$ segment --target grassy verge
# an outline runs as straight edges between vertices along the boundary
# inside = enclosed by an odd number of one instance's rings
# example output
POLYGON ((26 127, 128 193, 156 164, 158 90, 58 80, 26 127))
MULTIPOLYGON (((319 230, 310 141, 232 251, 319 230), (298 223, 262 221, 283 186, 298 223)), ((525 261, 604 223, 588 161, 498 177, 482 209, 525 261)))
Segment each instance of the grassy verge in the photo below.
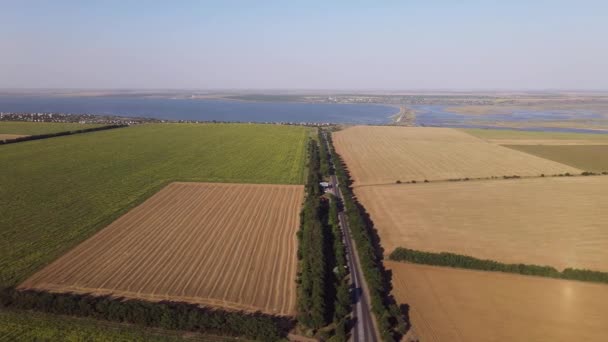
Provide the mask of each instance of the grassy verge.
POLYGON ((399 247, 390 254, 389 259, 394 261, 407 262, 430 265, 478 270, 510 273, 573 280, 593 282, 608 283, 608 272, 603 272, 568 268, 561 272, 552 267, 526 264, 508 264, 486 259, 479 259, 474 257, 446 252, 436 253, 420 251, 399 247))

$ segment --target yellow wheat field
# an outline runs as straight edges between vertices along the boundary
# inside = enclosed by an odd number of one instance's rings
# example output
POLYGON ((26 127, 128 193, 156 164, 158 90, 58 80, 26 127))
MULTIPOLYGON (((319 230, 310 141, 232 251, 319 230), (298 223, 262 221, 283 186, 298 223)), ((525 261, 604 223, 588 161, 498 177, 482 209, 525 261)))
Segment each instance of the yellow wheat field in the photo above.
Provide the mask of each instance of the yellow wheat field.
POLYGON ((447 128, 413 127, 390 127, 356 126, 334 133, 333 137, 336 150, 342 157, 347 165, 355 185, 383 184, 408 181, 441 180, 464 178, 502 177, 506 175, 533 176, 564 173, 580 174, 582 170, 511 149, 489 143, 458 130, 447 128))
POLYGON ((296 289, 296 234, 304 189, 302 185, 266 185, 203 183, 172 183, 150 198, 24 282, 20 287, 56 291, 121 296, 155 301, 166 300, 182 301, 204 305, 281 315, 292 315, 295 309, 296 289))
POLYGON ((392 273, 393 292, 398 303, 409 305, 408 315, 413 325, 407 337, 416 337, 425 342, 458 342, 479 341, 492 342, 513 341, 542 342, 546 341, 559 342, 581 341, 596 342, 608 341, 608 325, 605 320, 608 315, 608 285, 493 272, 486 272, 393 262, 388 261, 384 264, 392 273))
POLYGON ((451 252, 505 262, 549 265, 561 269, 569 267, 608 271, 608 177, 604 176, 588 177, 563 177, 499 180, 370 186, 356 188, 355 193, 369 213, 380 236, 382 245, 388 254, 399 246, 420 250, 438 252, 451 252))

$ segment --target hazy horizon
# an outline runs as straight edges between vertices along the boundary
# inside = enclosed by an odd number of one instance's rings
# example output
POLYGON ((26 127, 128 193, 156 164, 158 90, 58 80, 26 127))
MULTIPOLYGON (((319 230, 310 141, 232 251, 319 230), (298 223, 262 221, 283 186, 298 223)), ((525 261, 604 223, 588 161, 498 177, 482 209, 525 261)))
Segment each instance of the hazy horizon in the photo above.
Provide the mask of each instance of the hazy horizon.
POLYGON ((0 61, 0 89, 178 90, 229 91, 443 91, 448 92, 485 91, 608 91, 608 47, 603 42, 608 31, 608 4, 601 1, 550 1, 495 3, 468 1, 458 4, 446 1, 426 2, 324 2, 303 3, 265 2, 261 4, 241 1, 205 2, 184 1, 177 4, 149 2, 144 6, 113 1, 88 4, 77 1, 24 1, 2 5, 0 13, 0 46, 3 52, 0 61))

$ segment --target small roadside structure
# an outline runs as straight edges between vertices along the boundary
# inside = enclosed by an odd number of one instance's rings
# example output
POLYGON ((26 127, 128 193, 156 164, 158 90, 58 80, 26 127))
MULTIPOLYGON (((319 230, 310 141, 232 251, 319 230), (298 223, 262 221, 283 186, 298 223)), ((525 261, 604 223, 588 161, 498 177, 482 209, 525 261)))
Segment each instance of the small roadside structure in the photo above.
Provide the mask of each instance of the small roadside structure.
POLYGON ((332 187, 330 183, 328 182, 321 182, 319 183, 321 187, 325 190, 331 189, 332 187))

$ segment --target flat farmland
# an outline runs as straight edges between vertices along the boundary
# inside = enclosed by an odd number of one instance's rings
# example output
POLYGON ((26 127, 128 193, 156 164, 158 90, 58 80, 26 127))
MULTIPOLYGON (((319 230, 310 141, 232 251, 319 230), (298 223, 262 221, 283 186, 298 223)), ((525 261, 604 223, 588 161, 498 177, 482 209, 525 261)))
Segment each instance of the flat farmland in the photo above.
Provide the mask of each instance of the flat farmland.
POLYGON ((240 124, 150 124, 0 146, 0 273, 0 285, 7 286, 18 284, 38 270, 135 207, 172 181, 286 184, 303 184, 306 153, 306 141, 310 133, 309 128, 292 126, 240 124))
POLYGON ((397 181, 407 181, 442 180, 464 178, 479 178, 502 177, 506 175, 537 176, 542 174, 581 173, 579 169, 486 142, 456 129, 423 127, 384 127, 356 126, 334 133, 334 142, 336 150, 344 160, 354 181, 354 186, 393 183, 397 181))
POLYGON ((467 133, 491 143, 503 145, 608 145, 608 134, 575 133, 567 132, 552 132, 490 129, 460 129, 467 133))
POLYGON ((409 315, 412 325, 412 332, 422 341, 552 341, 556 342, 581 341, 608 341, 608 326, 605 321, 608 316, 608 285, 498 273, 467 270, 401 263, 387 261, 384 266, 392 272, 393 293, 398 303, 409 305, 409 315))
POLYGON ((297 249, 296 231, 299 227, 299 216, 305 188, 300 185, 225 184, 217 183, 172 183, 146 201, 111 224, 25 281, 19 288, 29 288, 61 292, 90 293, 98 295, 109 295, 157 301, 165 300, 182 301, 209 306, 281 315, 291 315, 295 312, 297 249))
POLYGON ((380 237, 385 254, 391 253, 397 246, 432 252, 449 252, 509 263, 522 263, 548 265, 560 269, 568 267, 608 271, 608 177, 596 176, 592 177, 563 177, 435 183, 410 185, 388 185, 359 187, 355 189, 356 196, 369 212, 380 237))
POLYGON ((0 140, 4 140, 2 138, 3 134, 19 135, 24 136, 45 134, 72 131, 85 129, 106 126, 102 124, 91 124, 69 123, 39 122, 4 121, 0 121, 0 140))
POLYGON ((545 146, 541 145, 504 145, 507 147, 520 151, 558 162, 588 171, 597 172, 604 172, 608 171, 608 144, 604 145, 549 145, 545 146))

